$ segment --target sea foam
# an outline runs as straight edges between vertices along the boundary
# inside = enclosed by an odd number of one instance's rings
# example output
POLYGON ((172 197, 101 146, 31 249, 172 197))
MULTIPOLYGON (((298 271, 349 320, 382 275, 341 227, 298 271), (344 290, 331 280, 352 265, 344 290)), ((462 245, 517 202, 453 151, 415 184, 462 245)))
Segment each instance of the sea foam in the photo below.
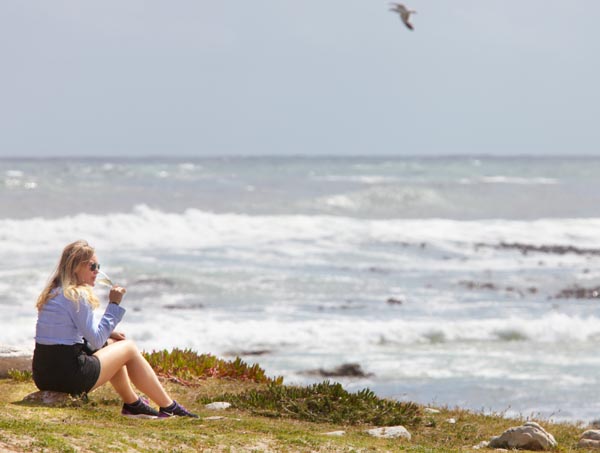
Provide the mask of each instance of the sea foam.
POLYGON ((324 215, 267 215, 221 214, 189 209, 182 213, 170 213, 139 205, 131 213, 98 214, 80 214, 54 219, 34 218, 18 220, 0 218, 0 251, 7 253, 25 253, 39 251, 56 251, 57 244, 66 244, 75 238, 86 237, 106 250, 125 247, 135 249, 154 248, 185 249, 247 245, 292 244, 299 241, 327 248, 336 248, 371 243, 427 243, 450 249, 470 244, 495 244, 506 242, 540 245, 556 244, 591 248, 600 247, 600 218, 578 219, 542 219, 533 221, 499 220, 401 219, 378 220, 324 215))

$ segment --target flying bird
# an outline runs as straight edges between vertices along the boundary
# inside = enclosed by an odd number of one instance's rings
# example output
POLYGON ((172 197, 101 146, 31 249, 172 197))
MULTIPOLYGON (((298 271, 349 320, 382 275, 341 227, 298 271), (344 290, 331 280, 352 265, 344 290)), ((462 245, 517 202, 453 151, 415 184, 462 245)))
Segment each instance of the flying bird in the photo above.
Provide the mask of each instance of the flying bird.
POLYGON ((410 14, 416 14, 416 11, 412 10, 408 10, 403 4, 397 3, 390 3, 394 6, 390 10, 398 13, 402 21, 410 30, 414 30, 413 25, 409 22, 410 14))

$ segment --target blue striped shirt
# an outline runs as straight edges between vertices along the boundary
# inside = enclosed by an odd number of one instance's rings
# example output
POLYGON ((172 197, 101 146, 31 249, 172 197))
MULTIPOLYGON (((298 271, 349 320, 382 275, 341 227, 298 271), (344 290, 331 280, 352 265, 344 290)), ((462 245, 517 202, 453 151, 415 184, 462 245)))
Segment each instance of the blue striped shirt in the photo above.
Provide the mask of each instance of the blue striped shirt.
POLYGON ((95 350, 102 347, 124 315, 126 310, 117 304, 108 304, 104 314, 99 322, 95 323, 92 308, 84 297, 78 302, 74 302, 66 298, 60 287, 56 294, 49 299, 39 312, 36 327, 36 334, 35 339, 37 343, 47 345, 61 344, 70 345, 83 342, 84 337, 95 350))

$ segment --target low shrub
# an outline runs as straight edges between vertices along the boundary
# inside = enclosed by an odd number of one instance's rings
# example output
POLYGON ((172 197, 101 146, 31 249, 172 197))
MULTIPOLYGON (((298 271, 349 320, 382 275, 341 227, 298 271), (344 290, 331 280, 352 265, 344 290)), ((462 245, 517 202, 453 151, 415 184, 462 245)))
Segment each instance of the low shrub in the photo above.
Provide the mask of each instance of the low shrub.
POLYGON ((252 390, 239 394, 228 394, 222 395, 217 398, 208 399, 204 402, 222 400, 231 402, 233 406, 242 409, 248 410, 257 415, 276 417, 287 417, 314 422, 321 422, 352 425, 361 424, 371 424, 381 426, 406 425, 414 426, 421 421, 420 407, 414 403, 406 403, 379 398, 370 389, 364 389, 356 393, 350 393, 343 388, 341 384, 325 381, 306 387, 287 386, 270 384, 266 389, 258 390, 252 390))

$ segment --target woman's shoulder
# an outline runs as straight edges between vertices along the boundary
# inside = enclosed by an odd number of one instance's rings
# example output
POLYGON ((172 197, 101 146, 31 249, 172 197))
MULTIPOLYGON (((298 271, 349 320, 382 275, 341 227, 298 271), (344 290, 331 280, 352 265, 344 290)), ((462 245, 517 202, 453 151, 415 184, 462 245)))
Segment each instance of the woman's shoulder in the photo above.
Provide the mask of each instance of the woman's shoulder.
POLYGON ((66 299, 65 295, 64 290, 61 286, 59 286, 55 288, 50 292, 50 299, 48 300, 61 300, 66 299))
POLYGON ((70 306, 88 302, 84 294, 77 294, 78 298, 74 301, 70 296, 69 298, 62 287, 58 287, 53 290, 50 296, 49 302, 53 302, 60 305, 65 305, 70 306))
POLYGON ((64 294, 62 288, 63 287, 56 287, 50 291, 48 299, 47 298, 48 303, 55 302, 55 303, 60 301, 64 298, 64 294))

